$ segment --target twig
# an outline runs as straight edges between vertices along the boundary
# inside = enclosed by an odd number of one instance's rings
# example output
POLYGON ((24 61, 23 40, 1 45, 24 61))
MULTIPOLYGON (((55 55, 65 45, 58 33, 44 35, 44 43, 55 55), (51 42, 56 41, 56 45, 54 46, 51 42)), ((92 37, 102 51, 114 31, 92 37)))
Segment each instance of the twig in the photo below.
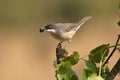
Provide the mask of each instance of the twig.
POLYGON ((61 63, 60 62, 60 58, 61 59, 67 56, 68 53, 66 49, 62 48, 61 42, 62 43, 61 41, 60 43, 58 43, 56 50, 56 52, 57 64, 61 63))
POLYGON ((62 57, 61 54, 61 50, 62 48, 61 43, 58 43, 56 50, 56 52, 57 64, 61 62, 58 60, 62 57))
POLYGON ((115 51, 116 51, 119 40, 120 39, 120 35, 118 35, 118 38, 114 47, 112 51, 106 60, 103 65, 104 67, 108 62, 109 60, 112 56, 115 51))
POLYGON ((105 80, 113 80, 118 73, 119 71, 120 73, 120 57, 119 59, 109 74, 106 78, 105 80))
MULTIPOLYGON (((112 48, 116 46, 116 44, 114 45, 108 47, 108 48, 112 48)), ((120 46, 120 44, 117 44, 117 46, 120 46)))

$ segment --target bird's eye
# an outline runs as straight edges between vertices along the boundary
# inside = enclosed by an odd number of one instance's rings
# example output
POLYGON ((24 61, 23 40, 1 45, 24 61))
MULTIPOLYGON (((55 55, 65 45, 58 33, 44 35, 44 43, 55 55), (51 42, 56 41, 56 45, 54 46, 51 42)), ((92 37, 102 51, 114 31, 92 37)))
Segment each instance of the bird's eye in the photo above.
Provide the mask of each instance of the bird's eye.
POLYGON ((47 29, 52 29, 53 28, 52 25, 48 25, 44 27, 47 29))

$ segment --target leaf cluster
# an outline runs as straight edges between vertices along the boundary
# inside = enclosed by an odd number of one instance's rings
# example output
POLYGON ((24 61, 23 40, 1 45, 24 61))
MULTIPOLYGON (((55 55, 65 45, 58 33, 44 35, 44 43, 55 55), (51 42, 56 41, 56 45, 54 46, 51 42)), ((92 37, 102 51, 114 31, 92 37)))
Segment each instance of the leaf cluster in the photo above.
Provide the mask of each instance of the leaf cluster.
POLYGON ((105 60, 105 59, 108 55, 109 51, 109 44, 104 44, 102 45, 101 45, 90 51, 89 56, 89 60, 87 61, 85 61, 84 66, 84 68, 82 76, 82 80, 103 80, 103 78, 104 78, 108 75, 109 71, 109 68, 105 66, 103 66, 103 64, 105 60))
POLYGON ((79 54, 76 52, 75 52, 70 56, 65 57, 63 60, 61 60, 60 64, 55 64, 56 72, 56 76, 58 80, 79 80, 76 74, 72 68, 71 67, 77 63, 78 63, 79 59, 79 54))

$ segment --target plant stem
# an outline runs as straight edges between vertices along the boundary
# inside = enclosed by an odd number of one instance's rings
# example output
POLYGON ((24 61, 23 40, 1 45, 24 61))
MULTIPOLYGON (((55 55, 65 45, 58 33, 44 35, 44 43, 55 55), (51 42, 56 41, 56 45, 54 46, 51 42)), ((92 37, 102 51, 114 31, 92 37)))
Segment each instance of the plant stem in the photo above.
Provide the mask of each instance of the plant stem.
POLYGON ((110 58, 111 58, 113 54, 116 50, 118 45, 120 45, 120 44, 118 44, 120 39, 120 35, 119 34, 115 45, 114 45, 109 48, 114 47, 112 51, 106 60, 103 65, 104 67, 108 62, 110 58))
POLYGON ((116 44, 118 45, 113 45, 108 47, 108 48, 112 48, 116 46, 120 46, 120 44, 116 44))
POLYGON ((112 69, 109 74, 106 78, 105 80, 113 80, 115 77, 120 71, 120 57, 119 59, 112 69))
POLYGON ((100 65, 99 72, 99 76, 101 76, 101 72, 102 66, 102 60, 101 58, 100 65))
POLYGON ((103 59, 107 50, 105 50, 103 54, 104 55, 101 55, 100 65, 99 72, 99 76, 101 76, 102 65, 103 63, 103 59))

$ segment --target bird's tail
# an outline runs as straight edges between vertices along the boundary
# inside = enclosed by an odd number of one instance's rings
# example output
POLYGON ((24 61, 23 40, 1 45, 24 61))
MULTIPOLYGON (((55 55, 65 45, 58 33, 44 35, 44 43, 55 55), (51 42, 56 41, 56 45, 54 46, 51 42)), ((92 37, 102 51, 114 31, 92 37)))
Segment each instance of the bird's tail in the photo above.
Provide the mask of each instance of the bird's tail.
POLYGON ((77 27, 76 30, 77 30, 86 22, 92 18, 92 16, 87 16, 85 17, 77 23, 77 27))

